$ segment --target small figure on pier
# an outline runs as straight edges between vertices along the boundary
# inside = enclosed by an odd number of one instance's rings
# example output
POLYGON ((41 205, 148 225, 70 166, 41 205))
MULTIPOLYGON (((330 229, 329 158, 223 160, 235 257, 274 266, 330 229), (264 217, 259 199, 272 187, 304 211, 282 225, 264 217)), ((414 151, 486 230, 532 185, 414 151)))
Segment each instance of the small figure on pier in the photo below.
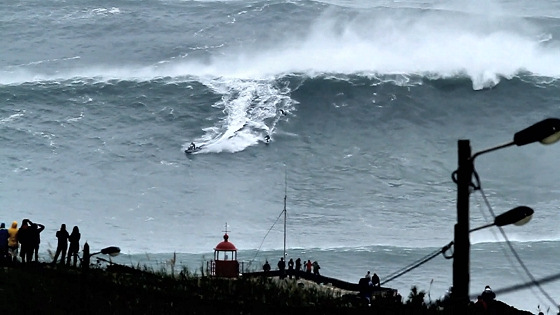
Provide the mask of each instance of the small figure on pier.
POLYGON ((266 274, 267 273, 271 270, 271 267, 268 261, 266 260, 264 265, 263 266, 263 270, 266 274))
POLYGON ((8 245, 9 233, 7 229, 5 227, 5 223, 1 223, 0 226, 0 261, 3 265, 6 259, 7 261, 8 253, 8 245))
POLYGON ((315 276, 316 276, 320 275, 319 271, 320 267, 317 261, 314 261, 313 264, 313 272, 315 276))
POLYGON ((286 268, 285 262, 283 257, 281 257, 277 265, 278 268, 280 272, 280 279, 284 279, 285 277, 285 266, 286 268))
POLYGON ((481 298, 485 301, 487 305, 489 304, 495 299, 496 295, 492 290, 489 285, 487 285, 484 290, 481 294, 481 298))
POLYGON ((371 280, 372 284, 372 286, 376 287, 380 287, 380 280, 379 276, 375 273, 374 273, 371 280))
POLYGON ((288 263, 288 273, 289 279, 292 279, 292 277, 294 270, 294 262, 292 258, 291 257, 288 263))
POLYGON ((302 265, 301 263, 301 259, 299 258, 297 258, 295 262, 295 271, 296 279, 299 279, 299 274, 301 270, 302 265))

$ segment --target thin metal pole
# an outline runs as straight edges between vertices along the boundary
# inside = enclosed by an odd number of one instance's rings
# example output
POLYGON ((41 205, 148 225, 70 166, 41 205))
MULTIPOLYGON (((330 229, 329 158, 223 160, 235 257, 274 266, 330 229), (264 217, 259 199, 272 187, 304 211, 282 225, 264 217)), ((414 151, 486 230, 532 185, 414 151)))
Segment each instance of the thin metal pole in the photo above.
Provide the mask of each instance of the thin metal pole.
POLYGON ((454 313, 459 314, 466 313, 469 299, 469 285, 470 277, 469 273, 470 255, 469 224, 469 196, 470 194, 469 187, 471 183, 473 171, 473 162, 471 158, 471 149, 469 140, 458 140, 458 147, 457 198, 457 221, 454 232, 453 288, 454 313))
POLYGON ((287 172, 285 169, 285 187, 284 206, 284 210, 283 208, 284 216, 284 244, 283 253, 284 261, 286 258, 286 233, 287 215, 286 205, 287 201, 287 172))

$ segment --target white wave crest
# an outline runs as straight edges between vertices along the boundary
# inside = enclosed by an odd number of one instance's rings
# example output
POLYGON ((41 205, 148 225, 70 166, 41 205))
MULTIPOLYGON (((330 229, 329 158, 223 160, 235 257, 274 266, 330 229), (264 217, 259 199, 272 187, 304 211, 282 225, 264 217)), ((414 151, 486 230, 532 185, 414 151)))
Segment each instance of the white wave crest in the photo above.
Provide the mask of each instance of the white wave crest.
POLYGON ((215 126, 211 126, 204 129, 205 134, 194 141, 203 149, 197 153, 237 152, 264 141, 265 136, 273 133, 277 123, 287 113, 294 110, 294 102, 287 94, 289 90, 276 87, 269 81, 215 79, 203 82, 209 87, 218 93, 223 95, 221 100, 212 106, 224 109, 225 117, 215 126))

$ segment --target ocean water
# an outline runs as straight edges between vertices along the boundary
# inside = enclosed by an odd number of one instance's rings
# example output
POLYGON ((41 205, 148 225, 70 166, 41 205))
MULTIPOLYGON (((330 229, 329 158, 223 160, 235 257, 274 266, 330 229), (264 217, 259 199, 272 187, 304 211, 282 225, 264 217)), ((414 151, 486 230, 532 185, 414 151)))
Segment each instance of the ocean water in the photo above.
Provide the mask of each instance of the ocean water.
MULTIPOLYGON (((239 252, 238 259, 256 269, 267 259, 274 265, 283 252, 283 209, 286 196, 287 257, 318 260, 325 275, 355 282, 370 269, 383 279, 451 242, 456 218, 456 186, 450 176, 457 167, 457 140, 470 139, 474 152, 511 141, 514 133, 548 117, 560 117, 560 3, 553 1, 374 1, 370 0, 178 1, 0 0, 0 172, 0 221, 8 223, 28 218, 47 226, 42 235, 42 259, 49 261, 48 251, 56 247, 55 233, 61 225, 78 226, 93 251, 114 244, 123 250, 116 262, 162 266, 176 253, 180 265, 195 271, 210 258, 226 229, 239 252), (189 156, 183 152, 192 141, 203 149, 189 156), (263 140, 266 135, 272 136, 268 146, 263 140)), ((560 191, 557 186, 559 145, 510 147, 478 157, 475 164, 485 193, 495 215, 523 204, 536 210, 528 225, 503 227, 515 251, 514 255, 495 227, 471 233, 471 295, 476 295, 488 284, 498 293, 498 299, 524 310, 558 312, 560 284, 557 280, 502 293, 509 287, 558 274, 560 191), (517 253, 525 268, 515 259, 517 253)), ((441 256, 384 285, 397 288, 406 298, 413 284, 428 292, 431 300, 439 298, 452 283, 452 261, 441 256)), ((471 228, 493 220, 480 191, 471 193, 471 228)))

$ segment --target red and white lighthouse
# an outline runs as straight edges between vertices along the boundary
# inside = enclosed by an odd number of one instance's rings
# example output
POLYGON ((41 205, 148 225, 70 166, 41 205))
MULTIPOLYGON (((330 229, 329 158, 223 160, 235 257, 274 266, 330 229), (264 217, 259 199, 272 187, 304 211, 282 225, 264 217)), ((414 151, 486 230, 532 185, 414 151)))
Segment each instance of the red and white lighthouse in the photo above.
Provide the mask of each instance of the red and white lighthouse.
POLYGON ((214 269, 213 275, 220 277, 237 277, 239 274, 239 264, 237 260, 237 249, 234 244, 229 241, 229 237, 226 229, 225 233, 223 237, 224 240, 217 245, 214 249, 214 269))

